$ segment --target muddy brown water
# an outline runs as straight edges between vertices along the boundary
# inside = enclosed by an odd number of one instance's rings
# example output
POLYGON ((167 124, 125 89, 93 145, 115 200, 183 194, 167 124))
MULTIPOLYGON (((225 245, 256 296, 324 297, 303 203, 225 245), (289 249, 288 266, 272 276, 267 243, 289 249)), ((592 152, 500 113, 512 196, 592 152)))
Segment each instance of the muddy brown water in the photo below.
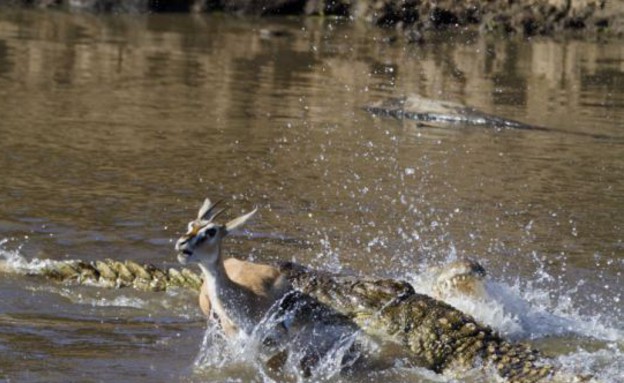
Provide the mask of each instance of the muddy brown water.
MULTIPOLYGON (((172 245, 205 196, 227 199, 232 215, 258 207, 261 211, 244 232, 227 241, 225 248, 232 255, 260 261, 294 260, 321 268, 421 280, 427 268, 466 255, 483 262, 494 284, 508 293, 503 299, 536 315, 524 318, 517 312, 504 317, 522 325, 510 335, 535 343, 573 371, 597 373, 604 381, 618 382, 624 372, 624 295, 624 46, 619 42, 536 39, 526 40, 483 38, 466 31, 429 37, 423 45, 388 44, 387 31, 330 19, 256 19, 179 15, 99 15, 0 9, 0 236, 2 257, 96 260, 107 257, 166 265, 176 263, 172 245), (492 114, 545 127, 553 131, 502 130, 462 125, 434 126, 371 116, 361 108, 372 101, 409 94, 462 103, 492 114)), ((210 346, 200 351, 206 326, 190 293, 152 294, 60 285, 23 276, 0 275, 0 380, 20 382, 113 381, 269 381, 253 364, 210 357, 210 346), (209 362, 202 369, 192 363, 201 351, 209 362)), ((372 374, 370 380, 422 382, 438 379, 415 367, 399 367, 372 374)))

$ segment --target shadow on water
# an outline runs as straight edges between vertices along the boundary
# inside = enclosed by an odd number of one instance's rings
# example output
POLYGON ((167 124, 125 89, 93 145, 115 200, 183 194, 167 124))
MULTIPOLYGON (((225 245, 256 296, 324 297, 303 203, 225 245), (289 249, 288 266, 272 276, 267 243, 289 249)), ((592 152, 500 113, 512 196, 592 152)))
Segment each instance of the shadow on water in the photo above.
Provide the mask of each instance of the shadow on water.
MULTIPOLYGON (((323 269, 344 270, 409 279, 435 265, 466 255, 478 258, 494 278, 531 306, 571 320, 617 329, 624 316, 621 276, 624 271, 624 161, 622 144, 624 111, 624 49, 620 43, 571 40, 483 38, 469 32, 432 34, 423 45, 401 46, 386 42, 388 31, 367 28, 364 24, 328 19, 252 19, 189 15, 101 15, 2 9, 0 18, 0 238, 3 252, 16 251, 27 258, 96 260, 107 257, 168 265, 174 262, 172 240, 197 201, 206 196, 231 200, 232 214, 255 205, 261 210, 246 234, 228 239, 229 254, 257 261, 295 261, 323 269), (423 129, 416 122, 374 118, 361 109, 369 103, 410 94, 467 105, 491 115, 553 130, 423 129)), ((95 289, 48 289, 40 282, 1 277, 0 376, 19 381, 116 380, 259 380, 253 371, 227 365, 228 376, 212 370, 196 377, 191 370, 205 327, 195 303, 177 296, 145 297, 137 308, 129 293, 101 298, 95 289)), ((621 373, 621 337, 603 348, 556 354, 566 366, 597 372, 606 361, 601 377, 613 383, 621 373)), ((387 374, 387 381, 432 380, 422 370, 398 368, 387 374)), ((567 337, 547 332, 539 346, 563 351, 567 337)))

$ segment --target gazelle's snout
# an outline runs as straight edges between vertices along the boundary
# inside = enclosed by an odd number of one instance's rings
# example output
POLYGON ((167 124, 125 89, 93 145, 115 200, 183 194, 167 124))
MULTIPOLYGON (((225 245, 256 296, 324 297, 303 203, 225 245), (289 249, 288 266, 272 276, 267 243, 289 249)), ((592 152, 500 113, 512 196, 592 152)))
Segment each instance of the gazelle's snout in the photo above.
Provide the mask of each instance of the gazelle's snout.
POLYGON ((186 245, 187 245, 190 238, 186 236, 179 238, 175 245, 175 250, 179 252, 182 252, 186 250, 186 245))
POLYGON ((175 245, 175 249, 178 253, 177 258, 179 263, 185 265, 188 263, 189 259, 193 254, 191 247, 191 242, 192 237, 186 235, 180 238, 179 238, 175 245))

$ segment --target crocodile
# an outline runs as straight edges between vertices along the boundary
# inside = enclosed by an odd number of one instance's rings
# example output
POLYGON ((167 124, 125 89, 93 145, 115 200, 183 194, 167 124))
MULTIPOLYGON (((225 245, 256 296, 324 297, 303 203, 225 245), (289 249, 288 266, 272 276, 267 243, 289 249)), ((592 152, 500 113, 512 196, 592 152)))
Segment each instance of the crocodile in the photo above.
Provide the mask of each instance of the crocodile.
POLYGON ((556 371, 555 366, 551 364, 537 351, 524 344, 508 342, 489 327, 479 323, 472 317, 441 301, 423 294, 416 293, 409 283, 393 279, 373 279, 349 276, 314 270, 292 263, 284 263, 279 266, 296 289, 309 295, 338 312, 347 316, 366 333, 396 342, 410 351, 416 363, 437 373, 458 372, 485 365, 507 382, 522 383, 532 383, 548 380, 556 371))
POLYGON ((465 124, 477 126, 482 126, 498 128, 505 128, 525 130, 534 130, 547 131, 552 129, 539 126, 531 125, 518 121, 501 117, 483 112, 475 108, 448 101, 431 99, 418 95, 411 95, 406 97, 390 98, 385 100, 374 102, 368 105, 364 106, 364 110, 379 116, 390 116, 399 119, 403 119, 414 120, 422 122, 428 122, 450 124, 465 124))
MULTIPOLYGON (((551 362, 538 351, 524 344, 508 342, 488 326, 482 325, 471 316, 433 297, 417 293, 409 283, 400 280, 370 278, 319 271, 291 262, 284 262, 277 266, 299 292, 306 294, 352 321, 369 335, 399 344, 407 350, 416 364, 439 373, 455 373, 482 366, 493 371, 504 381, 514 383, 530 383, 546 381, 554 377, 563 376, 551 362)), ((29 275, 38 275, 64 282, 117 288, 130 287, 142 290, 155 291, 184 288, 198 291, 202 282, 199 275, 188 269, 162 269, 150 264, 141 264, 131 261, 106 260, 87 262, 77 260, 51 261, 40 262, 38 267, 23 267, 21 271, 29 275)), ((478 287, 486 272, 476 261, 460 261, 435 271, 438 275, 437 282, 442 292, 454 286, 459 287, 459 292, 469 294, 477 290, 462 290, 460 286, 467 284, 478 287)), ((554 381, 584 381, 584 377, 564 377, 554 381)), ((8 268, 6 264, 0 270, 8 268)))
POLYGON ((492 128, 498 130, 516 130, 546 132, 570 135, 600 140, 620 141, 620 138, 602 134, 574 131, 529 124, 515 120, 487 113, 473 107, 454 102, 427 98, 416 94, 402 97, 395 97, 373 102, 361 108, 375 116, 390 117, 400 120, 412 120, 418 122, 420 126, 446 127, 456 125, 492 128))

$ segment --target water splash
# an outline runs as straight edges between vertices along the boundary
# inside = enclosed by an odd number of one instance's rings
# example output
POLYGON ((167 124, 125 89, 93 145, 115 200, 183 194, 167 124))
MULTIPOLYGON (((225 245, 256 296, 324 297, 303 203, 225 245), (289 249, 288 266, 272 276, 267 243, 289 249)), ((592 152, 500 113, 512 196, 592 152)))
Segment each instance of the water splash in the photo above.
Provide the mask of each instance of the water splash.
POLYGON ((327 323, 327 318, 323 318, 309 304, 298 305, 301 300, 295 299, 295 305, 284 310, 282 306, 289 303, 285 299, 273 308, 249 335, 242 333, 235 337, 226 339, 215 320, 209 321, 199 354, 195 361, 194 366, 197 372, 212 372, 216 369, 227 369, 237 366, 253 370, 261 374, 263 382, 284 381, 328 381, 339 377, 343 371, 353 366, 361 355, 358 347, 366 347, 371 353, 373 349, 372 344, 360 342, 360 332, 348 325, 327 323), (312 314, 313 318, 300 319, 312 314))
MULTIPOLYGON (((502 282, 490 277, 485 282, 486 295, 478 297, 458 295, 445 298, 446 302, 471 315, 481 322, 493 328, 504 336, 515 341, 529 341, 537 342, 537 348, 553 348, 558 355, 556 359, 560 364, 563 372, 575 376, 595 376, 602 382, 621 382, 621 373, 624 369, 622 358, 624 354, 624 329, 618 327, 620 322, 609 317, 594 312, 590 315, 582 315, 573 298, 574 290, 557 291, 558 299, 552 299, 552 291, 539 287, 541 281, 551 281, 555 279, 542 267, 538 267, 533 280, 521 282, 517 280, 511 283, 502 282)), ((436 274, 425 271, 415 274, 410 274, 407 278, 414 287, 417 292, 433 296, 436 274)))
POLYGON ((622 382, 622 371, 624 371, 624 345, 609 344, 607 348, 592 352, 584 350, 577 350, 576 352, 558 357, 557 360, 561 365, 563 370, 575 374, 589 376, 594 375, 602 382, 608 382, 617 383, 622 382))
POLYGON ((29 260, 21 254, 21 250, 24 244, 20 244, 16 249, 12 250, 5 247, 9 240, 7 238, 0 240, 0 272, 23 274, 39 274, 44 269, 52 267, 60 262, 49 259, 33 259, 29 260))
POLYGON ((343 266, 340 260, 340 253, 338 248, 332 247, 332 245, 328 235, 325 232, 320 240, 321 251, 315 256, 318 260, 323 262, 323 264, 329 271, 338 273, 342 271, 343 266))
POLYGON ((199 352, 193 364, 195 368, 199 370, 223 367, 226 363, 235 359, 235 355, 232 355, 232 350, 237 350, 237 348, 232 347, 228 347, 227 341, 216 320, 207 320, 207 329, 206 329, 199 352))
MULTIPOLYGON (((558 299, 555 303, 549 297, 549 291, 537 287, 530 281, 521 284, 518 280, 512 285, 489 278, 485 283, 486 296, 476 297, 461 295, 452 296, 445 299, 448 303, 473 316, 482 322, 492 327, 505 336, 517 340, 532 339, 573 334, 605 341, 614 341, 624 339, 624 330, 602 324, 609 320, 598 315, 583 316, 575 309, 571 299, 558 299)), ((435 275, 425 272, 418 274, 410 275, 408 279, 419 293, 434 296, 435 275)), ((540 277, 544 277, 545 270, 539 270, 540 277)))

